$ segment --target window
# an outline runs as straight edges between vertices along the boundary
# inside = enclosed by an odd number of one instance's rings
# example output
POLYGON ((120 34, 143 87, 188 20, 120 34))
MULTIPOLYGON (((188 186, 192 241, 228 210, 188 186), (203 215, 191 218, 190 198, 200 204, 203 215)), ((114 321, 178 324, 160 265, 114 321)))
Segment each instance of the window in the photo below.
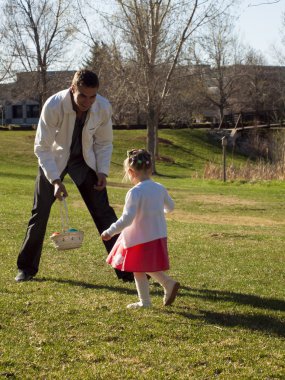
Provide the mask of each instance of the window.
POLYGON ((26 108, 27 118, 38 118, 39 116, 39 105, 27 105, 26 108))
POLYGON ((12 117, 17 119, 18 118, 22 118, 23 116, 23 109, 22 105, 13 105, 12 108, 12 117))
POLYGON ((4 123, 5 115, 5 110, 4 106, 0 104, 0 112, 1 124, 3 127, 4 123))

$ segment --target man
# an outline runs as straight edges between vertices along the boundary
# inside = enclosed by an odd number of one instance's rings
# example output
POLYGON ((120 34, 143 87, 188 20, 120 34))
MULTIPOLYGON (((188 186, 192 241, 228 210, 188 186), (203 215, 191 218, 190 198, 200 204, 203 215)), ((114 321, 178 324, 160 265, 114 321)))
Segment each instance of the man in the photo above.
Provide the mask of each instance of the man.
MULTIPOLYGON (((117 220, 114 210, 109 204, 106 187, 112 151, 112 141, 113 137, 111 117, 111 106, 108 100, 98 94, 99 82, 97 75, 89 70, 79 70, 75 74, 70 88, 57 93, 49 98, 43 106, 38 126, 35 140, 34 151, 39 163, 39 170, 35 185, 34 200, 32 215, 28 224, 26 235, 17 261, 18 271, 15 281, 27 281, 32 279, 38 272, 44 238, 51 207, 56 199, 61 200, 68 195, 67 191, 63 183, 64 176, 68 173, 76 185, 89 211, 100 234, 112 223, 117 220)), ((116 271, 118 277, 126 281, 133 281, 133 273, 116 271)), ((111 251, 116 239, 112 239, 108 242, 104 242, 107 252, 111 251)))

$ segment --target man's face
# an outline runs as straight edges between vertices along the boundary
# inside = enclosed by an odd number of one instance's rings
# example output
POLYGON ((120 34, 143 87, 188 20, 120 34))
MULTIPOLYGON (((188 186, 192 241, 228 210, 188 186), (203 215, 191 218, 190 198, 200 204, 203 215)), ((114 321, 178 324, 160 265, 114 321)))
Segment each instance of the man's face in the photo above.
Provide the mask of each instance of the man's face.
POLYGON ((98 89, 99 88, 80 86, 76 86, 72 85, 71 90, 74 100, 75 104, 79 111, 85 112, 91 107, 95 100, 98 89))

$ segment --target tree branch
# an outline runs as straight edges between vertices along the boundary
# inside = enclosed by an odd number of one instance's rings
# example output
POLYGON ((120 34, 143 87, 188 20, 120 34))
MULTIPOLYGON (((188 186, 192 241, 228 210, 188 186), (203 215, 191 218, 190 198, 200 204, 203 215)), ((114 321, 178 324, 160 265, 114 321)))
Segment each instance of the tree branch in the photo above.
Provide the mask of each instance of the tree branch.
POLYGON ((271 0, 273 1, 268 1, 260 3, 256 3, 256 4, 249 3, 248 7, 254 7, 266 5, 270 5, 275 4, 280 2, 280 0, 271 0))

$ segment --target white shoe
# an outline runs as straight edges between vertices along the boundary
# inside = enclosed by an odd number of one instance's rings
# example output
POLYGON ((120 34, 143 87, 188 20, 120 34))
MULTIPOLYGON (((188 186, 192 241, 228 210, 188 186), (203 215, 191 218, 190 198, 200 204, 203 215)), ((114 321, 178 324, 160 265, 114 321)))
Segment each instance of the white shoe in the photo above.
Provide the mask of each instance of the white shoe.
POLYGON ((130 309, 145 308, 151 307, 151 303, 143 303, 141 301, 127 305, 127 308, 130 309))
POLYGON ((30 281, 35 276, 27 274, 26 272, 20 269, 19 269, 17 274, 15 278, 15 281, 18 282, 30 281))
POLYGON ((165 291, 164 299, 163 300, 164 306, 166 306, 171 305, 174 301, 176 297, 178 290, 180 287, 180 283, 178 282, 173 281, 173 282, 165 291))

